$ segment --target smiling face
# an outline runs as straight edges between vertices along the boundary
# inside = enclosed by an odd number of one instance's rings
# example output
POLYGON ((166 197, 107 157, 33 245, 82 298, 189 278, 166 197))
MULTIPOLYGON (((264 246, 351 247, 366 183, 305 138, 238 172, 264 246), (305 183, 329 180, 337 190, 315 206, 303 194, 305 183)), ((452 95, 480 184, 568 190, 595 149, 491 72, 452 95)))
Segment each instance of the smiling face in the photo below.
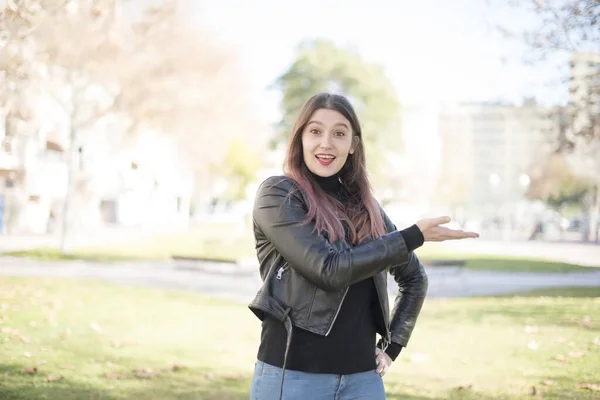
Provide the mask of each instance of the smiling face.
POLYGON ((302 133, 302 138, 303 160, 310 171, 315 174, 322 177, 328 177, 333 175, 340 171, 346 162, 349 154, 353 154, 355 150, 354 145, 355 141, 350 122, 340 113, 336 111, 328 109, 318 109, 311 116, 302 133))

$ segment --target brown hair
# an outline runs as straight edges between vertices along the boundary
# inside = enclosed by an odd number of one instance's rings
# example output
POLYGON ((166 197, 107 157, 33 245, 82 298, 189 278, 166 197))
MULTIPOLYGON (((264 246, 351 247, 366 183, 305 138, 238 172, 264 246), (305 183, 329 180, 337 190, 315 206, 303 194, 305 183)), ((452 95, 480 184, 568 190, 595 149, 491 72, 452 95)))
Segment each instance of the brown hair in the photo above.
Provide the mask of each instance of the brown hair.
POLYGON ((321 93, 312 97, 304 104, 294 125, 284 165, 284 174, 295 181, 303 192, 308 203, 308 211, 304 224, 314 220, 317 233, 326 233, 330 241, 334 242, 345 237, 342 221, 347 222, 349 239, 354 244, 358 244, 370 239, 379 237, 385 234, 384 221, 378 204, 373 195, 366 168, 361 128, 356 114, 351 104, 344 96, 326 93, 321 93), (302 134, 313 113, 320 109, 329 109, 339 112, 350 122, 353 136, 358 136, 358 140, 354 142, 356 152, 348 155, 347 161, 340 171, 340 178, 343 185, 350 194, 349 202, 346 206, 324 192, 315 180, 303 159, 302 134))

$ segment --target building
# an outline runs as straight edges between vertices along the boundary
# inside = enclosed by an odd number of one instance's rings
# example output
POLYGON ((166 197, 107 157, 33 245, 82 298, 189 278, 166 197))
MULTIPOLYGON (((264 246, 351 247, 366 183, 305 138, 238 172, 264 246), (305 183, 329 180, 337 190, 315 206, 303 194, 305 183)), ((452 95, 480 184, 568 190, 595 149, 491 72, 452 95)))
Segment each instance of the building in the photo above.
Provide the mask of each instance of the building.
POLYGON ((556 116, 553 109, 539 106, 533 99, 527 99, 520 105, 493 103, 481 103, 450 105, 444 105, 441 110, 439 120, 439 129, 442 142, 442 157, 439 186, 439 196, 451 204, 460 218, 481 220, 484 224, 516 224, 528 185, 530 181, 529 174, 531 169, 543 154, 546 147, 550 145, 550 139, 557 136, 556 116))

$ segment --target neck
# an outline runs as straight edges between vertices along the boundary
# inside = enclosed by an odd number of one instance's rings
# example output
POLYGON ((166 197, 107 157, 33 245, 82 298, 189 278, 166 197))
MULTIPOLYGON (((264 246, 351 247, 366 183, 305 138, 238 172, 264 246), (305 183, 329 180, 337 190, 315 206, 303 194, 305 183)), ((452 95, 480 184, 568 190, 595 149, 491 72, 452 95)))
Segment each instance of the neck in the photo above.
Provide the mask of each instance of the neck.
POLYGON ((323 177, 310 172, 313 177, 320 187, 326 192, 331 194, 333 193, 337 193, 341 187, 341 184, 339 180, 340 172, 328 177, 323 177))

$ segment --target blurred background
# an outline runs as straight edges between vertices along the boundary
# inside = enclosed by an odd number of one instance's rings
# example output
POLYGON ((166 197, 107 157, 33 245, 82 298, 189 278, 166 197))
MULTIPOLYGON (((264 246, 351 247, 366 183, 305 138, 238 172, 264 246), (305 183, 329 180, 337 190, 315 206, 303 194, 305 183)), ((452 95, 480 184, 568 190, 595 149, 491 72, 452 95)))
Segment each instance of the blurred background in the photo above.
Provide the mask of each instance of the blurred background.
MULTIPOLYGON (((430 298, 437 300, 423 326, 439 329, 431 315, 444 319, 446 307, 457 312, 475 307, 462 321, 476 325, 499 301, 505 308, 488 324, 489 332, 470 331, 474 338, 492 337, 504 328, 512 338, 516 329, 532 336, 545 324, 568 330, 556 335, 577 357, 546 355, 556 363, 538 371, 541 358, 519 358, 505 348, 497 354, 480 342, 485 360, 443 353, 449 346, 428 344, 408 357, 416 372, 389 392, 390 398, 520 398, 524 396, 598 398, 600 375, 587 369, 600 364, 597 319, 600 314, 600 231, 600 6, 597 0, 470 0, 417 2, 309 0, 296 4, 272 1, 136 0, 0 0, 0 274, 22 278, 2 278, 0 322, 9 321, 11 310, 34 293, 82 293, 113 306, 95 310, 93 325, 79 313, 70 316, 71 325, 84 324, 94 336, 111 324, 131 323, 128 332, 137 332, 142 324, 132 285, 199 293, 246 302, 259 286, 250 215, 257 187, 266 177, 281 174, 288 137, 301 105, 315 93, 326 91, 348 96, 359 114, 365 140, 368 168, 375 195, 397 227, 409 226, 424 216, 451 215, 454 227, 480 232, 481 239, 425 246, 417 251, 430 276, 430 298), (57 276, 108 280, 128 288, 109 289, 44 279, 57 276), (445 382, 442 360, 430 375, 434 354, 465 366, 460 375, 445 382), (504 300, 472 300, 481 296, 510 296, 530 290, 543 290, 527 296, 538 300, 503 304, 504 300), (508 353, 518 358, 503 358, 501 370, 467 369, 508 353), (582 363, 567 373, 560 368, 572 358, 582 363), (418 380, 439 382, 430 389, 419 388, 418 380), (516 372, 509 367, 516 362, 532 366, 516 372), (469 303, 444 303, 448 298, 466 298, 469 303), (585 347, 563 335, 582 337, 585 347)), ((27 345, 15 327, 2 328, 8 356, 0 359, 0 391, 10 399, 27 386, 26 398, 89 398, 91 394, 132 398, 245 398, 260 325, 238 307, 190 297, 176 301, 203 304, 187 311, 220 321, 215 307, 232 307, 248 323, 246 344, 221 349, 235 360, 222 365, 201 355, 187 361, 192 371, 164 385, 155 382, 156 370, 136 370, 134 378, 154 381, 128 384, 128 375, 99 378, 96 370, 84 379, 91 387, 108 384, 107 393, 76 391, 69 369, 40 377, 21 347, 27 345), (29 379, 42 379, 53 388, 36 389, 29 379), (233 363, 241 372, 233 377, 221 372, 233 363), (2 392, 2 368, 8 389, 2 392), (177 393, 175 386, 195 388, 177 393)), ((187 332, 180 345, 203 347, 192 339, 201 328, 198 320, 180 325, 179 319, 166 321, 151 353, 167 359, 185 347, 160 353, 166 338, 187 332)), ((211 343, 223 333, 218 327, 199 336, 211 343)), ((540 347, 540 339, 527 340, 523 348, 532 353, 540 347)), ((63 340, 67 327, 57 324, 54 340, 63 340)), ((160 310, 170 301, 153 292, 160 310)), ((82 348, 98 342, 86 332, 82 348)), ((241 328, 232 324, 231 341, 241 328)), ((132 355, 148 361, 150 352, 132 355)), ((170 305, 162 318, 174 317, 170 305)), ((102 364, 120 365, 114 357, 102 364)))

